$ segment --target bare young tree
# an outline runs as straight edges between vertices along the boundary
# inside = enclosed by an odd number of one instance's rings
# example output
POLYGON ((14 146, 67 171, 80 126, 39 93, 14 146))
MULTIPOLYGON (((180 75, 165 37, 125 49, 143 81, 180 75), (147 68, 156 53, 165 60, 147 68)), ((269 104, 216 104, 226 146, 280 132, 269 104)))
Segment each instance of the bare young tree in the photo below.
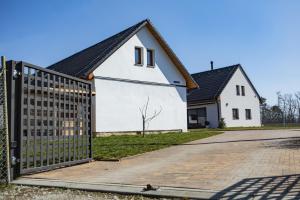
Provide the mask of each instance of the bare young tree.
POLYGON ((278 106, 282 112, 283 124, 285 127, 286 125, 286 121, 287 105, 287 97, 286 95, 282 95, 281 92, 277 92, 278 104, 278 106))
POLYGON ((146 125, 148 124, 160 114, 162 110, 161 106, 159 111, 155 110, 154 111, 152 115, 149 115, 148 112, 149 102, 149 98, 148 96, 146 104, 142 107, 139 108, 142 118, 142 129, 143 127, 142 134, 143 138, 145 135, 146 125))
POLYGON ((292 94, 286 94, 282 95, 279 91, 277 94, 278 98, 278 105, 280 108, 282 112, 284 126, 287 123, 295 123, 297 116, 296 118, 298 107, 297 96, 292 94))
POLYGON ((300 123, 300 92, 297 92, 293 94, 288 93, 284 94, 277 92, 278 101, 277 105, 271 106, 267 104, 265 99, 263 99, 263 101, 261 105, 262 117, 262 122, 265 123, 283 123, 284 127, 287 123, 300 123))
POLYGON ((296 119, 297 106, 296 101, 296 100, 292 94, 286 94, 287 104, 287 119, 289 123, 294 123, 296 119))

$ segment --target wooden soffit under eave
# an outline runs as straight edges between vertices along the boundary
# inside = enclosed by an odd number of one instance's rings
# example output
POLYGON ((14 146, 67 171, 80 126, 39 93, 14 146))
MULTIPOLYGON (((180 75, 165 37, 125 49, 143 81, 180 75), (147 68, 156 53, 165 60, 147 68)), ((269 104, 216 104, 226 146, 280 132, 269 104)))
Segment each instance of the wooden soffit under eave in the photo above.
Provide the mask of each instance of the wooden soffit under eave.
POLYGON ((187 87, 188 89, 192 89, 199 88, 199 86, 193 79, 189 73, 169 46, 152 24, 148 23, 147 26, 147 27, 153 35, 163 48, 166 52, 168 56, 169 56, 171 60, 175 65, 179 71, 183 76, 185 78, 187 87))
POLYGON ((91 73, 87 76, 87 80, 91 80, 94 79, 94 75, 95 74, 91 73))

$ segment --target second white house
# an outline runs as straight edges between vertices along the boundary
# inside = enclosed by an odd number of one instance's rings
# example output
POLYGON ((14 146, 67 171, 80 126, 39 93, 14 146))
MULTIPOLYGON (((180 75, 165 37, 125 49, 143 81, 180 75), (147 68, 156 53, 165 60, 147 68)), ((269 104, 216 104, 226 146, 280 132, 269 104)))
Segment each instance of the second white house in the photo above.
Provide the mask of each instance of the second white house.
POLYGON ((227 127, 250 127, 261 126, 260 103, 260 97, 257 91, 240 64, 230 66, 216 69, 213 69, 213 63, 211 63, 211 70, 203 72, 192 74, 193 79, 201 86, 197 89, 191 90, 188 94, 188 126, 191 128, 209 127, 213 128, 217 128, 221 119, 223 118, 227 127))

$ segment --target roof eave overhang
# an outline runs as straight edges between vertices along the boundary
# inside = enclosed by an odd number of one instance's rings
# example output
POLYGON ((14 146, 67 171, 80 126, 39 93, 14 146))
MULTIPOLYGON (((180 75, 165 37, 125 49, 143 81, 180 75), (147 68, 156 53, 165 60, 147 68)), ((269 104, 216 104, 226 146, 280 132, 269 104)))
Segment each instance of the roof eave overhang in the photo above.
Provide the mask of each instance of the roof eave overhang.
POLYGON ((183 76, 186 82, 186 85, 188 89, 192 89, 199 88, 199 86, 194 80, 190 74, 182 63, 161 35, 152 24, 148 19, 148 23, 146 25, 147 27, 153 35, 163 48, 172 61, 175 65, 178 70, 183 76))
POLYGON ((195 106, 200 105, 213 104, 217 102, 216 100, 212 99, 208 100, 206 100, 198 101, 189 102, 188 101, 187 106, 195 106))

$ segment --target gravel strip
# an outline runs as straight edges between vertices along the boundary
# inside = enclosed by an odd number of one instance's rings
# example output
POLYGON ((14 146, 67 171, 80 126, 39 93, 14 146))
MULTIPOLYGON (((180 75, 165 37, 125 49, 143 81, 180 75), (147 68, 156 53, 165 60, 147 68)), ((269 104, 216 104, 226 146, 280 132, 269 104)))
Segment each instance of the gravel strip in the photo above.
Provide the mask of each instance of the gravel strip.
POLYGON ((5 187, 0 185, 0 200, 92 200, 96 199, 115 200, 152 200, 156 198, 143 197, 143 196, 124 195, 105 193, 96 192, 92 192, 77 190, 62 189, 56 188, 37 187, 21 186, 17 186, 13 185, 5 187))

